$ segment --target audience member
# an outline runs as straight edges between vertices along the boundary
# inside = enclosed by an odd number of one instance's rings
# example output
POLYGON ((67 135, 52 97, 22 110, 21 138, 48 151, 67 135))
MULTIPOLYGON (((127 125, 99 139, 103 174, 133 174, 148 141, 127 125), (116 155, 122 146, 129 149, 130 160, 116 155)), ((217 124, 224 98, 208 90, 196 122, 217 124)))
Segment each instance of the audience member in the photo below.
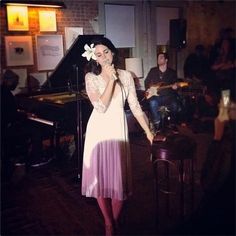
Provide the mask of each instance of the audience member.
POLYGON ((232 51, 235 51, 235 39, 233 35, 234 30, 232 28, 228 27, 226 28, 222 28, 219 32, 219 36, 215 41, 214 45, 211 48, 209 54, 209 59, 210 65, 214 64, 214 63, 219 55, 221 50, 221 46, 222 42, 224 39, 229 40, 232 47, 232 51))
POLYGON ((220 45, 220 49, 219 53, 211 67, 214 73, 215 77, 215 81, 218 86, 220 90, 229 89, 233 92, 234 92, 235 86, 235 72, 236 66, 235 55, 234 46, 232 45, 232 41, 229 39, 223 39, 220 45))
POLYGON ((232 99, 228 106, 224 106, 222 100, 219 105, 219 113, 214 122, 214 135, 212 141, 209 146, 208 149, 205 162, 204 161, 201 176, 201 182, 204 192, 203 196, 198 207, 189 218, 176 228, 171 231, 168 235, 235 235, 235 158, 235 148, 236 108, 235 97, 231 97, 232 99))
POLYGON ((208 79, 209 79, 210 73, 210 67, 209 60, 206 48, 201 44, 198 44, 195 48, 195 52, 190 54, 189 55, 186 59, 184 65, 184 78, 190 79, 192 80, 196 80, 205 84, 208 79))
MULTIPOLYGON (((220 91, 223 89, 231 89, 235 87, 235 50, 236 40, 234 36, 233 35, 234 31, 232 28, 228 27, 226 28, 222 28, 219 32, 219 36, 215 41, 215 42, 210 51, 209 56, 209 57, 211 68, 214 74, 214 79, 213 77, 214 85, 215 85, 214 89, 217 90, 219 97, 220 95, 220 91)), ((235 91, 230 91, 233 92, 235 91)))
POLYGON ((214 135, 211 143, 208 149, 207 157, 203 165, 201 177, 201 182, 203 187, 206 192, 213 192, 217 190, 217 189, 224 180, 226 175, 230 172, 230 165, 235 161, 231 158, 234 156, 227 156, 227 153, 231 153, 224 150, 226 146, 223 141, 227 138, 226 137, 225 133, 227 133, 227 137, 232 137, 228 138, 226 144, 231 143, 231 151, 234 147, 234 137, 236 114, 236 105, 234 95, 230 96, 224 95, 223 94, 228 91, 223 91, 221 99, 219 105, 218 114, 214 121, 214 135), (227 129, 229 125, 231 129, 227 129))

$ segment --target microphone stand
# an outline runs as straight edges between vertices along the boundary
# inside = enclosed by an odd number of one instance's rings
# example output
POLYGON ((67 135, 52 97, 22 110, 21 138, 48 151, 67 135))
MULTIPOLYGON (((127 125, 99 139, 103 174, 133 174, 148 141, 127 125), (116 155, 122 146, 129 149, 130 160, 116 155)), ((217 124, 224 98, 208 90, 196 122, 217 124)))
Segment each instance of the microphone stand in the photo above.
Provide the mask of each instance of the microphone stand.
POLYGON ((76 79, 76 92, 75 90, 76 98, 76 106, 77 124, 76 128, 77 130, 75 139, 76 149, 76 154, 78 157, 77 169, 78 173, 77 172, 77 177, 76 181, 81 181, 82 175, 82 169, 83 151, 83 134, 82 115, 82 99, 80 95, 79 86, 79 79, 78 66, 75 64, 73 67, 75 73, 76 79))

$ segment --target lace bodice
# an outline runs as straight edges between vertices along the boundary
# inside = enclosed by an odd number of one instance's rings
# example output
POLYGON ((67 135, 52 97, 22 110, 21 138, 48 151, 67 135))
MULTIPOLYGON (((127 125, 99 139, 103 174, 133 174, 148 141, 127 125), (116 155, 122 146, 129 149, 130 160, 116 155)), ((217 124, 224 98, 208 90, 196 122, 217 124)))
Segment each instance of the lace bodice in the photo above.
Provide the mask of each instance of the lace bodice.
MULTIPOLYGON (((103 104, 100 98, 106 87, 106 83, 100 75, 96 75, 92 73, 87 73, 85 77, 86 88, 87 94, 94 108, 97 112, 102 113, 106 112, 110 104, 106 106, 103 104)), ((124 98, 127 99, 129 105, 131 110, 134 115, 135 116, 139 116, 143 114, 143 113, 137 98, 136 91, 134 83, 134 80, 130 72, 123 70, 118 70, 119 78, 121 82, 122 86, 121 87, 122 91, 120 91, 124 94, 124 98)), ((115 99, 118 94, 113 93, 113 99, 115 99)))

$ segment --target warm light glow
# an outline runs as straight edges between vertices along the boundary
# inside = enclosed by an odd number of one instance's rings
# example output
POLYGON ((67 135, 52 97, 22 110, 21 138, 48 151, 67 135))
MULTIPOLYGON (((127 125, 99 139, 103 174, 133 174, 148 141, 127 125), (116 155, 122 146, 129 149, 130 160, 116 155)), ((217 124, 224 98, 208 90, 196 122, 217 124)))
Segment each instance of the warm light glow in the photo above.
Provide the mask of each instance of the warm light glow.
POLYGON ((142 59, 140 58, 126 58, 125 60, 125 64, 126 70, 130 71, 134 77, 138 78, 142 78, 143 76, 143 70, 142 59))
POLYGON ((56 12, 54 11, 39 11, 39 18, 40 30, 41 32, 46 31, 57 31, 56 18, 56 12))
POLYGON ((24 6, 7 6, 7 11, 8 29, 10 31, 21 31, 28 30, 28 8, 24 6))
POLYGON ((43 7, 56 8, 60 8, 63 6, 55 5, 37 4, 23 3, 8 3, 5 5, 10 6, 22 6, 37 7, 43 7))

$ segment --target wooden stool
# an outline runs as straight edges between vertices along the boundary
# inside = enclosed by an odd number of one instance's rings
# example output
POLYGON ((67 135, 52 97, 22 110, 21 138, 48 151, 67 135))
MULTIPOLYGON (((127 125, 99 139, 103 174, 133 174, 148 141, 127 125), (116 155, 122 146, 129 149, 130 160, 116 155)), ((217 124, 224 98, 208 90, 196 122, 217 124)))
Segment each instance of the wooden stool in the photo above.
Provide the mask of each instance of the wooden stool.
MULTIPOLYGON (((177 168, 176 162, 180 163, 179 164, 178 172, 178 176, 180 184, 178 187, 180 188, 180 211, 181 219, 184 220, 184 161, 189 160, 191 164, 190 171, 191 200, 191 207, 193 210, 194 186, 194 164, 193 160, 196 148, 196 144, 194 140, 186 135, 178 134, 172 134, 166 137, 166 141, 162 142, 154 142, 152 146, 152 159, 154 175, 155 184, 156 206, 156 215, 158 216, 159 204, 159 190, 166 194, 167 199, 166 204, 168 215, 169 213, 169 195, 175 193, 170 190, 170 180, 169 171, 170 163, 177 168), (160 174, 158 170, 158 166, 161 162, 164 164, 166 189, 159 189, 160 179, 159 181, 160 174)), ((158 226, 158 218, 156 216, 156 222, 158 226)))

